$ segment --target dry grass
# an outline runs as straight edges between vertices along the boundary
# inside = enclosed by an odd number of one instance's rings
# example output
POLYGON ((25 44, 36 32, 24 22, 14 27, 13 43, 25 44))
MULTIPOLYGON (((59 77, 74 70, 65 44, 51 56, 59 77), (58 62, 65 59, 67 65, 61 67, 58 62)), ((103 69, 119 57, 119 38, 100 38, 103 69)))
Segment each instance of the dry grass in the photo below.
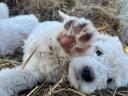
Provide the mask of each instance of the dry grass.
MULTIPOLYGON (((118 12, 118 0, 5 0, 9 5, 11 9, 11 13, 12 15, 21 14, 29 14, 31 13, 36 15, 40 20, 40 21, 49 20, 60 20, 60 18, 58 14, 58 10, 61 10, 70 15, 76 15, 74 16, 84 17, 91 20, 98 29, 100 33, 101 32, 113 35, 120 35, 119 29, 120 25, 118 20, 116 17, 116 16, 118 12)), ((95 93, 89 94, 84 94, 74 89, 70 85, 66 80, 66 79, 62 77, 58 83, 52 84, 45 82, 41 85, 37 86, 34 88, 26 92, 26 91, 20 93, 20 96, 128 96, 128 90, 127 88, 123 88, 116 90, 111 90, 105 89, 107 90, 96 91, 95 93)), ((0 59, 0 69, 2 68, 9 67, 13 67, 17 65, 18 64, 20 64, 22 55, 21 52, 22 51, 20 51, 13 56, 2 57, 4 58, 0 59)))
POLYGON ((12 14, 28 14, 32 13, 36 15, 41 21, 48 20, 60 20, 60 18, 58 14, 58 10, 61 10, 70 15, 73 15, 81 17, 81 16, 86 18, 92 20, 96 27, 98 28, 105 27, 105 28, 98 31, 103 32, 105 32, 114 35, 119 35, 118 28, 119 30, 119 22, 116 17, 116 15, 118 12, 118 3, 117 1, 119 0, 15 0, 18 2, 15 2, 16 6, 12 7, 12 14))

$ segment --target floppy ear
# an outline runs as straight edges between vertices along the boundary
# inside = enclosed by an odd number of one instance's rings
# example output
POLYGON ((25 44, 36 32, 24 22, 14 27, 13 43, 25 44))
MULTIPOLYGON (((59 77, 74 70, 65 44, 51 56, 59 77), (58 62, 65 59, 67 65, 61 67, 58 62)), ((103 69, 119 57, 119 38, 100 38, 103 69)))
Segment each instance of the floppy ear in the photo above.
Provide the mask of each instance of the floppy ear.
POLYGON ((63 20, 69 18, 69 15, 68 15, 64 13, 59 10, 59 14, 60 16, 63 20))

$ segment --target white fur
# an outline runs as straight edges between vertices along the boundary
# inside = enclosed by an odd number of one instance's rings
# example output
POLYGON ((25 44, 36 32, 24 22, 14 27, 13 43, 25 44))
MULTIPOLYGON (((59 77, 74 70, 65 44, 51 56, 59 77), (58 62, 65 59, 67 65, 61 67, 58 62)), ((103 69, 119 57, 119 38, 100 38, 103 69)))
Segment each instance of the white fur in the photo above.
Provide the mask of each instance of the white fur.
POLYGON ((26 67, 24 67, 30 70, 34 70, 32 71, 37 72, 43 73, 42 74, 47 76, 51 74, 56 68, 58 65, 52 63, 57 59, 54 59, 55 58, 57 57, 53 56, 56 55, 59 57, 59 56, 64 57, 67 55, 65 53, 59 44, 58 40, 57 42, 57 37, 59 33, 63 30, 63 26, 62 23, 54 21, 47 21, 43 23, 42 23, 37 26, 36 27, 25 43, 24 48, 24 52, 23 61, 25 62, 35 49, 37 48, 37 50, 29 61, 26 67), (51 48, 55 51, 53 51, 53 55, 49 55, 51 54, 49 53, 52 52, 49 47, 53 47, 51 48), (52 56, 54 58, 52 59, 50 59, 52 56))
POLYGON ((103 40, 95 42, 94 45, 96 47, 103 52, 103 55, 98 57, 98 56, 96 57, 100 60, 104 61, 106 63, 102 63, 105 64, 109 65, 109 69, 111 70, 109 76, 109 78, 111 78, 116 82, 112 82, 116 84, 109 84, 109 87, 112 88, 118 88, 122 86, 127 86, 128 82, 128 70, 127 72, 128 66, 128 58, 127 54, 125 54, 123 47, 118 37, 105 36, 107 37, 105 38, 103 38, 103 40))
MULTIPOLYGON (((53 64, 54 60, 55 62, 58 60, 54 59, 52 60, 48 58, 50 57, 48 52, 50 52, 49 47, 47 46, 52 46, 54 50, 55 49, 56 52, 54 53, 60 54, 60 50, 62 50, 60 46, 56 40, 56 37, 57 35, 61 30, 63 28, 62 23, 53 21, 54 22, 50 21, 52 22, 45 22, 38 25, 34 30, 34 32, 33 32, 25 43, 25 47, 24 51, 23 62, 24 63, 32 53, 35 48, 39 48, 37 50, 28 63, 24 69, 25 70, 18 69, 20 68, 7 69, 3 69, 0 73, 0 82, 4 82, 3 81, 5 77, 5 81, 7 77, 9 83, 3 83, 3 85, 0 85, 1 90, 0 94, 1 96, 4 92, 5 94, 5 96, 10 96, 15 94, 15 93, 28 88, 35 85, 37 81, 42 81, 42 78, 43 80, 45 76, 48 77, 52 76, 52 77, 48 79, 53 80, 53 78, 57 79, 53 76, 57 75, 54 71, 56 67, 56 70, 58 66, 57 64, 53 64), (25 84, 23 87, 21 86, 17 89, 16 85, 19 84, 23 84, 21 83, 25 84), (28 83, 29 80, 31 76, 31 74, 33 78, 31 78, 33 82, 32 83, 28 83), (14 92, 11 90, 15 90, 16 91, 14 92), (43 53, 41 54, 39 53, 41 52, 43 53), (23 73, 23 77, 22 75, 21 73, 23 73), (46 52, 47 53, 44 53, 42 52, 46 52), (12 79, 16 78, 15 79, 15 80, 12 79), (53 66, 50 65, 52 64, 53 66), (37 75, 32 75, 35 74, 37 75), (50 39, 51 37, 51 41, 50 39)), ((54 55, 53 58, 56 58, 54 55)))
MULTIPOLYGON (((54 78, 57 79, 56 77, 59 72, 60 75, 61 71, 57 69, 60 69, 64 62, 60 64, 58 64, 58 61, 56 57, 67 59, 67 58, 70 59, 73 57, 78 56, 81 54, 77 54, 74 50, 72 53, 74 54, 67 54, 60 45, 60 44, 57 39, 61 31, 62 33, 65 29, 64 30, 64 25, 67 20, 72 19, 72 17, 70 18, 71 17, 64 19, 64 23, 62 23, 54 21, 47 21, 42 23, 35 27, 32 33, 26 41, 24 47, 24 51, 23 62, 25 62, 36 48, 37 48, 36 52, 34 54, 27 64, 26 69, 33 70, 34 72, 38 72, 47 77, 51 76, 52 79, 49 81, 54 81, 53 77, 54 78), (52 50, 49 49, 52 48, 52 50), (52 53, 52 54, 49 53, 53 52, 52 53)), ((96 30, 94 31, 90 30, 93 29, 93 26, 89 26, 87 30, 88 31, 93 33, 97 32, 96 30)), ((85 20, 81 19, 86 23, 88 24, 86 25, 91 25, 89 20, 83 19, 85 20)))
POLYGON ((128 83, 128 57, 125 53, 123 49, 123 47, 118 37, 113 37, 106 35, 107 36, 102 35, 98 34, 100 35, 97 35, 97 40, 93 43, 92 44, 91 48, 87 51, 84 57, 82 57, 76 58, 71 60, 71 63, 69 69, 69 80, 72 85, 76 88, 80 90, 85 93, 88 92, 93 92, 97 89, 107 88, 111 88, 113 89, 121 87, 127 87, 128 83), (96 80, 90 84, 85 81, 84 81, 80 78, 78 81, 78 75, 75 75, 82 70, 79 69, 81 68, 81 69, 85 66, 89 66, 92 67, 95 73, 99 73, 100 74, 95 74, 96 78, 96 80), (101 51, 103 53, 99 56, 96 54, 97 50, 101 51), (112 79, 112 82, 108 84, 106 80, 110 78, 112 79), (96 69, 100 68, 99 69, 99 70, 96 69))
MULTIPOLYGON (((26 73, 27 71, 29 75, 34 74, 36 74, 37 75, 32 78, 33 82, 42 81, 45 77, 48 81, 53 82, 57 80, 61 77, 63 71, 61 70, 67 59, 72 59, 70 58, 74 57, 75 52, 71 55, 67 54, 60 45, 57 39, 57 38, 60 33, 61 32, 65 31, 64 27, 64 23, 54 21, 47 21, 37 25, 33 30, 32 33, 25 42, 24 49, 23 63, 25 63, 29 57, 32 55, 32 57, 31 58, 27 64, 24 69, 23 73, 27 78, 23 80, 26 84, 25 86, 20 88, 20 86, 19 85, 19 89, 22 90, 26 89, 29 83, 28 84, 28 76, 26 73), (33 55, 32 54, 34 50, 36 50, 34 54, 33 55), (61 59, 62 62, 59 62, 58 59, 61 59)), ((5 69, 2 70, 8 73, 8 76, 5 78, 8 78, 9 81, 9 82, 13 82, 11 77, 14 77, 19 83, 23 82, 22 80, 23 76, 22 75, 18 76, 21 72, 17 68, 15 69, 11 69, 9 71, 5 69), (10 71, 13 70, 14 70, 14 72, 10 71), (21 80, 21 81, 19 80, 20 78, 21 80), (12 72, 12 74, 10 73, 12 72)), ((14 85, 17 85, 17 82, 13 83, 15 84, 9 83, 10 88, 7 90, 5 86, 4 88, 0 86, 0 87, 2 90, 2 92, 10 90, 8 91, 11 92, 10 87, 11 89, 15 89, 14 85)), ((87 20, 84 19, 85 23, 89 24, 88 23, 87 20)), ((13 93, 9 93, 5 92, 10 96, 13 93)), ((1 76, 2 75, 5 73, 0 72, 1 76)), ((92 31, 90 32, 94 33, 97 31, 92 31)), ((35 83, 33 83, 29 85, 35 85, 35 83)), ((18 91, 16 87, 16 92, 20 91, 19 90, 18 91)), ((86 31, 92 30, 91 29, 87 28, 90 29, 86 31)), ((65 20, 67 20, 66 18, 64 21, 65 23, 65 20)), ((0 82, 2 82, 1 79, 0 82)), ((82 21, 83 23, 83 18, 82 21)), ((3 86, 5 85, 4 83, 3 86)), ((91 27, 93 27, 92 25, 91 27)), ((77 56, 79 56, 78 54, 77 56)))
POLYGON ((11 91, 12 89, 18 92, 25 89, 35 85, 39 81, 41 81, 46 78, 47 79, 54 82, 57 78, 58 79, 61 74, 62 64, 63 66, 64 62, 59 63, 57 57, 62 57, 66 59, 71 59, 71 62, 69 68, 69 80, 72 85, 79 90, 86 93, 89 92, 93 92, 97 89, 108 88, 117 88, 122 86, 126 86, 128 83, 128 73, 127 71, 128 67, 127 62, 128 64, 128 57, 124 52, 123 47, 121 43, 118 38, 119 37, 114 37, 101 35, 99 34, 91 45, 90 49, 84 54, 84 57, 76 57, 74 58, 73 54, 70 56, 64 52, 59 43, 57 39, 58 34, 63 31, 63 23, 58 22, 54 21, 49 21, 42 23, 35 27, 32 33, 26 41, 24 46, 24 50, 23 63, 29 58, 35 49, 36 49, 35 53, 34 54, 25 67, 24 70, 18 69, 20 68, 8 69, 3 69, 0 73, 0 82, 3 82, 4 79, 1 78, 8 78, 9 83, 2 83, 0 86, 1 92, 0 94, 5 94, 5 96, 9 96, 15 93, 11 91), (95 78, 94 82, 89 83, 85 82, 81 79, 77 80, 75 74, 80 71, 80 69, 84 67, 82 66, 87 66, 91 67, 94 71, 95 75, 96 78, 95 78), (109 84, 107 84, 107 79, 111 77, 114 81, 109 84), (22 82, 26 84, 24 87, 20 86, 17 88, 14 86, 22 83, 22 82), (99 50, 103 53, 99 57, 96 53, 97 50, 99 50), (28 76, 29 78, 32 74, 32 83, 28 83, 29 79, 28 76), (14 81, 12 78, 16 77, 15 80, 19 82, 17 82, 11 83, 14 81), (23 76, 18 74, 21 74, 21 70, 23 72, 23 76), (23 79, 24 75, 27 78, 23 79), (8 84, 9 88, 5 85, 8 84), (7 74, 9 75, 5 75, 5 73, 7 74))
POLYGON ((34 72, 34 74, 31 72, 27 70, 24 70, 19 67, 11 69, 8 68, 1 70, 0 75, 0 83, 1 81, 0 87, 1 91, 0 89, 0 95, 3 96, 13 96, 17 94, 17 92, 22 91, 22 89, 27 89, 31 88, 35 85, 36 85, 38 81, 37 76, 34 72))
POLYGON ((0 55, 2 55, 13 54, 16 49, 17 48, 22 46, 23 44, 23 40, 27 38, 30 33, 31 33, 33 29, 39 22, 37 18, 33 15, 23 15, 19 16, 13 17, 6 19, 1 19, 0 22, 0 55))
POLYGON ((4 3, 0 3, 0 19, 4 19, 9 18, 9 11, 8 6, 4 3))
POLYGON ((99 61, 95 58, 90 57, 92 56, 85 56, 83 57, 77 57, 71 60, 71 62, 69 68, 69 80, 72 85, 77 89, 81 90, 82 92, 87 93, 87 92, 90 93, 94 92, 96 90, 104 89, 106 88, 108 76, 109 70, 107 66, 108 65, 101 64, 103 63, 99 61), (94 81, 90 82, 87 82, 82 79, 81 74, 81 70, 85 67, 87 66, 90 67, 94 72, 94 79, 95 77, 94 81))

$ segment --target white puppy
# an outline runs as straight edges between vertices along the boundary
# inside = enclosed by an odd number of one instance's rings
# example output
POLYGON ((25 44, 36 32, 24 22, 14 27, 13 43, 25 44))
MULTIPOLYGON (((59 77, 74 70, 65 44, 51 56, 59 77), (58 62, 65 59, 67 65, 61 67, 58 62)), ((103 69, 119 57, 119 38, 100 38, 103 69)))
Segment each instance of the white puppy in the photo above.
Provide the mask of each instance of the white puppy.
POLYGON ((33 86, 36 85, 37 82, 41 82, 43 79, 47 79, 48 81, 53 82, 57 80, 61 77, 62 70, 66 60, 71 58, 75 56, 83 55, 83 52, 86 52, 92 42, 95 38, 95 35, 97 32, 90 21, 83 18, 79 18, 71 16, 69 16, 61 12, 60 11, 60 16, 64 19, 64 23, 53 21, 47 21, 40 24, 36 26, 26 41, 24 46, 24 50, 23 63, 28 62, 24 69, 24 70, 19 69, 21 68, 7 69, 3 69, 0 73, 0 82, 2 83, 0 86, 1 90, 0 91, 2 95, 5 94, 4 96, 8 96, 13 95, 17 92, 33 86), (32 55, 31 59, 28 61, 28 58, 32 55))
POLYGON ((25 43, 24 47, 24 51, 23 62, 25 63, 34 50, 37 49, 33 56, 32 57, 27 64, 25 68, 29 70, 33 70, 33 71, 43 75, 44 76, 49 77, 49 76, 53 77, 51 80, 52 82, 54 77, 55 77, 56 80, 56 77, 59 72, 58 68, 60 70, 62 65, 58 63, 57 57, 60 58, 67 58, 69 59, 76 56, 83 55, 83 51, 84 53, 88 48, 92 42, 95 37, 95 35, 97 32, 95 28, 93 27, 91 22, 90 21, 83 18, 79 18, 71 16, 68 16, 63 13, 60 12, 60 15, 63 19, 64 17, 64 23, 62 23, 54 21, 49 21, 42 23, 37 26, 36 27, 25 43))
POLYGON ((1 33, 0 38, 0 55, 4 55, 13 54, 16 49, 17 48, 22 46, 23 44, 23 40, 27 38, 30 33, 31 33, 33 29, 39 22, 37 18, 33 15, 20 15, 22 16, 18 16, 5 19, 0 19, 0 35, 1 33))
POLYGON ((128 57, 125 53, 123 49, 123 47, 118 37, 115 37, 100 35, 101 34, 97 35, 97 39, 96 40, 92 45, 86 52, 84 57, 76 58, 77 59, 72 59, 69 69, 69 80, 72 85, 76 88, 80 90, 85 93, 88 92, 92 92, 96 90, 96 89, 109 88, 116 89, 114 88, 125 87, 128 85, 128 57))
POLYGON ((0 19, 4 19, 9 18, 9 11, 8 6, 4 3, 0 3, 0 19))
POLYGON ((124 87, 125 86, 128 84, 128 70, 127 72, 128 66, 128 57, 126 53, 125 53, 122 45, 118 37, 114 36, 116 37, 106 36, 101 36, 101 38, 97 39, 97 40, 94 44, 91 50, 91 55, 94 51, 94 53, 98 53, 100 55, 97 55, 93 54, 94 57, 98 59, 98 60, 103 62, 103 64, 107 64, 109 66, 109 70, 111 70, 109 76, 110 79, 112 79, 112 83, 110 83, 108 87, 113 88, 118 88, 122 86, 124 87))

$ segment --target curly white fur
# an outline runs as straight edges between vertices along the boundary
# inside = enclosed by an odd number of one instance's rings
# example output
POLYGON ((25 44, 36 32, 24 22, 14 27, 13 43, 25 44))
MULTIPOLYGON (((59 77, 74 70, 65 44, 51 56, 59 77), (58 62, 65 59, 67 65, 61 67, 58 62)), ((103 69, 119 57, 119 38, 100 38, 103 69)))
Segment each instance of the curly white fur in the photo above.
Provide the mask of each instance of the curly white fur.
POLYGON ((4 79, 1 78, 4 78, 3 76, 5 76, 5 78, 7 78, 9 83, 7 85, 11 87, 6 88, 6 83, 2 83, 4 84, 0 86, 1 90, 1 94, 4 94, 2 93, 3 91, 6 95, 3 96, 10 96, 15 94, 16 93, 11 90, 16 90, 14 91, 19 92, 21 90, 23 90, 29 87, 31 87, 37 83, 30 83, 30 86, 29 85, 28 81, 30 81, 30 76, 34 77, 32 79, 34 82, 41 81, 41 79, 44 79, 45 74, 47 77, 49 73, 49 76, 53 71, 53 70, 56 65, 51 66, 50 64, 53 63, 53 62, 49 60, 48 52, 50 51, 49 48, 50 45, 53 44, 54 48, 57 48, 58 51, 56 52, 60 53, 59 50, 63 50, 61 49, 58 49, 58 47, 61 48, 60 46, 54 37, 56 37, 59 32, 61 31, 62 23, 56 22, 53 21, 52 23, 50 22, 43 23, 38 25, 35 29, 36 32, 33 32, 25 43, 25 47, 24 51, 23 62, 25 62, 32 53, 34 49, 38 48, 36 53, 32 57, 25 68, 21 70, 19 68, 13 69, 3 69, 0 73, 1 80, 0 81, 0 82, 4 80, 4 79), (19 86, 20 90, 17 89, 16 87, 17 83, 21 84, 24 83, 25 83, 24 87, 19 86), (39 75, 37 77, 33 75, 35 74, 39 75), (23 76, 19 74, 23 73, 23 76), (4 74, 7 73, 8 75, 8 76, 4 74), (53 34, 51 34, 52 30, 53 32, 53 34), (46 31, 42 31, 42 29, 44 30, 46 31), (49 36, 51 36, 51 40, 50 38, 49 36), (46 52, 46 54, 44 53, 42 52, 46 52), (14 78, 15 76, 15 80, 13 80, 14 78), (13 82, 13 81, 17 81, 17 82, 13 82), (36 33, 37 31, 38 33, 38 34, 36 33), (53 41, 55 43, 52 43, 53 41), (50 25, 50 29, 49 27, 50 25), (55 45, 59 45, 57 46, 55 45), (24 77, 25 75, 25 79, 24 77), (40 54, 41 53, 43 54, 40 54), (27 71, 24 71, 25 70, 27 71))
POLYGON ((81 57, 77 57, 72 59, 70 63, 69 70, 69 80, 70 82, 75 88, 80 90, 81 91, 85 93, 88 93, 86 92, 90 93, 94 92, 96 90, 105 89, 107 85, 108 76, 109 70, 108 66, 97 60, 97 59, 90 56, 85 56, 81 57), (93 75, 94 79, 92 82, 88 82, 84 80, 81 76, 82 69, 85 67, 87 67, 91 68, 94 73, 93 75))
POLYGON ((19 16, 13 17, 6 19, 0 19, 0 35, 1 33, 0 38, 0 55, 2 55, 13 54, 16 49, 17 48, 22 46, 23 42, 23 40, 27 38, 30 33, 31 33, 33 29, 39 22, 37 18, 33 15, 23 15, 19 16))
POLYGON ((103 62, 103 64, 107 64, 109 67, 110 72, 109 74, 109 78, 112 78, 113 80, 113 85, 111 82, 109 85, 110 88, 118 88, 123 86, 127 86, 128 82, 128 70, 127 72, 128 66, 128 57, 126 53, 125 53, 122 45, 118 37, 104 36, 102 36, 102 40, 95 42, 93 46, 94 46, 94 47, 93 51, 94 49, 94 53, 97 47, 99 51, 100 49, 101 51, 103 54, 103 55, 95 57, 96 58, 103 62))
POLYGON ((0 3, 0 19, 4 19, 9 18, 9 11, 8 6, 4 3, 0 3))
MULTIPOLYGON (((61 69, 63 69, 62 67, 65 63, 64 64, 66 58, 70 59, 75 56, 74 55, 73 53, 70 57, 70 55, 66 53, 60 45, 57 39, 58 35, 65 30, 64 28, 65 20, 64 23, 60 22, 52 21, 47 21, 42 23, 41 23, 34 28, 34 29, 28 38, 25 42, 24 49, 23 63, 25 63, 27 60, 31 55, 35 49, 36 49, 35 53, 34 53, 29 61, 23 70, 23 76, 18 74, 21 74, 21 70, 16 68, 17 69, 3 69, 0 73, 0 75, 6 74, 3 72, 7 72, 8 74, 8 76, 4 75, 6 79, 7 77, 8 79, 8 86, 7 91, 4 83, 1 87, 0 85, 1 91, 1 92, 5 92, 7 95, 4 96, 9 96, 13 94, 11 93, 15 94, 16 93, 11 91, 14 90, 17 92, 25 89, 36 84, 37 83, 32 83, 34 82, 41 81, 45 78, 52 82, 56 81, 62 74, 60 73, 62 73, 61 69), (31 75, 33 76, 32 81, 34 81, 29 85, 28 81, 30 80, 28 80, 31 75), (27 84, 26 85, 22 87, 19 86, 18 90, 15 86, 23 83, 27 84), (64 59, 60 64, 58 61, 58 56, 60 60, 61 59, 64 58, 64 59), (15 76, 15 81, 17 81, 18 82, 13 82, 12 76, 14 78, 15 76), (25 76, 26 78, 23 77, 25 76), (3 86, 5 87, 2 87, 3 86), (11 89, 13 90, 10 90, 11 89)), ((95 30, 93 31, 91 30, 95 28, 91 28, 92 27, 94 26, 89 26, 90 28, 88 28, 87 32, 95 33, 97 31, 95 30)), ((82 22, 86 23, 88 25, 88 22, 90 25, 90 21, 85 19, 82 19, 82 22)), ((0 81, 1 82, 4 79, 0 80, 0 81)), ((76 18, 74 19, 78 19, 78 20, 80 19, 76 18)), ((63 15, 65 14, 61 14, 63 15)), ((61 16, 63 17, 65 16, 61 16)), ((86 27, 88 27, 87 25, 86 27)))
POLYGON ((97 38, 95 42, 93 42, 90 48, 86 53, 84 57, 82 57, 76 58, 71 60, 71 63, 69 69, 69 80, 72 85, 76 88, 81 90, 81 91, 85 93, 88 92, 94 92, 96 89, 109 88, 113 89, 121 87, 127 87, 128 83, 128 57, 126 53, 124 52, 123 47, 118 37, 114 37, 106 35, 106 36, 100 34, 96 36, 98 37, 97 38), (93 75, 97 78, 92 82, 89 82, 89 83, 83 80, 80 75, 80 72, 85 66, 88 66, 93 69, 93 70, 95 74, 93 75), (107 79, 112 79, 112 81, 111 82, 107 82, 107 79), (80 78, 78 77, 80 76, 80 78), (78 75, 79 73, 79 76, 78 75))
POLYGON ((17 68, 10 69, 8 68, 1 70, 0 75, 0 82, 2 82, 0 85, 0 90, 1 88, 0 93, 0 95, 3 96, 9 96, 16 95, 17 93, 17 92, 27 89, 31 88, 39 82, 38 74, 32 73, 32 72, 28 70, 24 70, 20 68, 22 67, 15 67, 17 68))
MULTIPOLYGON (((103 36, 105 35, 96 34, 94 41, 91 44, 90 48, 84 53, 84 57, 78 56, 82 54, 78 54, 76 55, 74 50, 74 54, 68 55, 61 46, 57 39, 59 33, 64 31, 64 26, 65 22, 69 19, 65 19, 64 23, 53 21, 47 21, 40 24, 34 28, 34 29, 28 38, 25 42, 24 49, 23 63, 25 63, 29 57, 33 55, 23 70, 19 67, 11 69, 3 69, 0 73, 0 82, 3 82, 0 86, 0 95, 8 96, 13 95, 17 92, 33 86, 38 82, 40 82, 46 78, 47 79, 53 82, 57 80, 61 74, 61 70, 64 63, 64 62, 59 63, 58 61, 58 57, 66 59, 70 59, 71 61, 69 68, 69 80, 72 85, 79 90, 80 90, 86 93, 87 92, 93 92, 97 89, 108 88, 117 88, 122 86, 126 86, 128 83, 128 75, 127 71, 128 67, 127 62, 128 64, 128 57, 124 52, 122 45, 118 38, 119 37, 103 36), (93 70, 95 77, 96 78, 92 81, 94 82, 86 82, 80 78, 78 78, 80 75, 81 69, 85 66, 89 66, 93 70), (109 78, 113 78, 113 82, 112 82, 108 84, 107 81, 109 78), (32 55, 32 54, 34 50, 36 50, 34 54, 32 55)), ((95 29, 90 26, 89 26, 87 30, 87 32, 93 32, 92 29, 95 29)), ((70 18, 65 15, 66 14, 61 14, 65 16, 63 17, 70 18)), ((86 24, 88 20, 85 20, 86 24)), ((74 19, 72 20, 76 19, 78 18, 72 18, 74 19)), ((83 21, 85 19, 82 19, 82 23, 83 21)))

